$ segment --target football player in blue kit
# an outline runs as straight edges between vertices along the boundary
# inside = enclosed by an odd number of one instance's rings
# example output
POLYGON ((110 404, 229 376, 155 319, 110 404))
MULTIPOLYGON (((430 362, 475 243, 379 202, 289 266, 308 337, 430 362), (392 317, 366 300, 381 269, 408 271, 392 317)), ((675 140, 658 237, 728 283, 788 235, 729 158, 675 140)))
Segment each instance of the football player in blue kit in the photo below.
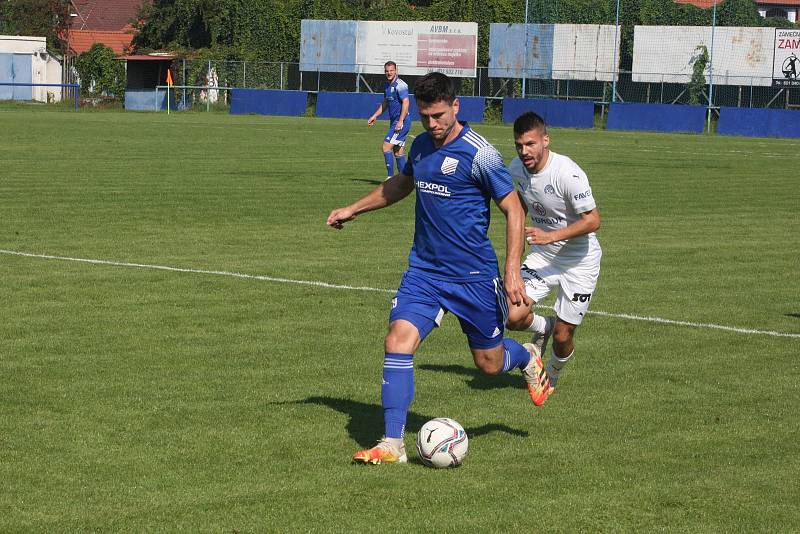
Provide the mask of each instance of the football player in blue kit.
POLYGON ((408 85, 398 77, 396 64, 392 61, 387 61, 384 66, 384 72, 387 80, 384 85, 384 98, 378 108, 368 119, 368 125, 373 125, 379 116, 388 108, 390 125, 384 140, 382 148, 386 166, 388 179, 394 175, 393 159, 396 159, 398 172, 401 172, 405 165, 404 149, 406 138, 410 130, 412 122, 408 116, 410 102, 408 85))
POLYGON ((524 211, 509 174, 498 151, 465 123, 457 120, 459 105, 452 82, 445 74, 434 72, 421 77, 415 85, 414 94, 425 133, 414 139, 405 168, 364 197, 345 207, 332 210, 326 224, 338 229, 362 213, 386 207, 416 192, 415 233, 406 271, 391 304, 389 327, 384 344, 382 403, 384 411, 384 436, 375 447, 353 454, 354 461, 375 464, 407 461, 404 443, 406 418, 414 393, 413 356, 421 343, 448 311, 457 317, 465 334, 476 366, 486 374, 496 375, 520 368, 528 384, 537 379, 534 366, 537 355, 533 344, 522 345, 503 335, 509 302, 518 307, 528 302, 520 270, 520 262, 523 245, 524 211), (504 278, 500 278, 497 257, 487 234, 490 221, 490 201, 494 201, 506 219, 506 254, 504 278))

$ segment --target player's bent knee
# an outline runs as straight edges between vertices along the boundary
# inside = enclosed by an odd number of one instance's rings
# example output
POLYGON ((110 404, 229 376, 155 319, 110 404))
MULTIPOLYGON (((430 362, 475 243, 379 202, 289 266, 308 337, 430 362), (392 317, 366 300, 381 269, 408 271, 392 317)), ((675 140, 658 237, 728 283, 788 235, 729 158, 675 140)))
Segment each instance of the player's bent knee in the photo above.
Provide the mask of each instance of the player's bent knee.
POLYGON ((525 320, 527 318, 515 318, 510 316, 507 320, 506 326, 509 330, 520 331, 524 330, 528 327, 529 322, 525 320))
POLYGON ((533 319, 532 313, 531 313, 529 308, 511 307, 509 310, 509 314, 506 322, 506 326, 509 330, 522 331, 527 329, 530 325, 533 319))
POLYGON ((420 337, 419 332, 413 324, 404 320, 396 320, 391 323, 389 330, 385 338, 384 347, 387 352, 414 353, 418 347, 420 342, 420 337))
POLYGON ((491 375, 497 375, 501 373, 503 364, 502 357, 495 357, 491 352, 484 350, 473 350, 473 356, 476 367, 486 374, 491 375))
POLYGON ((475 361, 477 366, 483 373, 490 375, 499 375, 502 369, 502 364, 486 360, 475 361))

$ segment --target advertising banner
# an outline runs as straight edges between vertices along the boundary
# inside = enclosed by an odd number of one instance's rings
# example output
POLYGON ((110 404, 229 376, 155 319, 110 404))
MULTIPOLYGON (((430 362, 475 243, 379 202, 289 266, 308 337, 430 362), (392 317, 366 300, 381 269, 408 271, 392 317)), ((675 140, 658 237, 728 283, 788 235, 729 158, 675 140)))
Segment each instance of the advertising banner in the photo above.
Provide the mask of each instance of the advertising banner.
POLYGON ((775 29, 775 40, 773 62, 773 86, 786 87, 800 86, 800 79, 798 75, 800 71, 800 60, 797 58, 800 53, 800 30, 794 29, 775 29))
POLYGON ((737 85, 770 86, 773 80, 772 69, 773 45, 775 37, 774 27, 717 27, 713 29, 714 37, 712 48, 712 26, 635 26, 632 74, 632 81, 640 82, 688 83, 691 79, 694 65, 704 50, 711 56, 713 49, 713 56, 706 65, 705 76, 708 81, 713 71, 713 81, 715 85, 737 85))
POLYGON ((396 63, 401 74, 418 75, 438 70, 452 77, 472 77, 476 76, 478 27, 476 23, 458 22, 390 21, 325 21, 303 20, 301 24, 301 71, 352 72, 382 74, 384 62, 392 61, 396 63))
POLYGON ((492 23, 490 27, 489 77, 553 79, 597 80, 612 81, 619 54, 619 34, 612 25, 520 24, 492 23))

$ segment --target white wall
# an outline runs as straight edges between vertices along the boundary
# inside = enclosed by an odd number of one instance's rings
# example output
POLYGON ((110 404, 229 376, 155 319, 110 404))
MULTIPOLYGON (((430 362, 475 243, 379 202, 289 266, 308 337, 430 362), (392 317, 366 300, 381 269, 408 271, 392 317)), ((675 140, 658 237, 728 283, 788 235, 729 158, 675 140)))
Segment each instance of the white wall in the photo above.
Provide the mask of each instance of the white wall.
MULTIPOLYGON (((10 36, 0 35, 0 53, 23 54, 28 54, 32 56, 31 62, 32 70, 32 83, 61 83, 62 69, 61 62, 46 51, 46 37, 22 36, 10 36)), ((62 89, 58 87, 32 87, 32 95, 34 100, 48 103, 48 93, 52 94, 49 101, 60 101, 62 97, 62 89)))
POLYGON ((39 51, 46 51, 46 37, 16 36, 10 36, 0 35, 0 53, 23 53, 32 54, 39 51))
MULTIPOLYGON (((46 75, 47 83, 62 83, 62 71, 63 69, 61 61, 52 56, 48 56, 46 64, 46 75)), ((51 87, 47 88, 43 88, 48 90, 47 92, 51 94, 54 102, 60 102, 63 98, 63 89, 59 87, 51 87)))

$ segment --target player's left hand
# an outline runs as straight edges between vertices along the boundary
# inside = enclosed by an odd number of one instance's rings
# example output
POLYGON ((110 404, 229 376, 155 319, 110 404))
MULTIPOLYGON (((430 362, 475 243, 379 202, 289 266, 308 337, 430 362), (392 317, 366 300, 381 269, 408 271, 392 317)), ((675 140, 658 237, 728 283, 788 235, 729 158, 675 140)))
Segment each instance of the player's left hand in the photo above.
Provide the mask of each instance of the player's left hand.
POLYGON ((525 286, 520 274, 520 270, 518 267, 515 269, 507 270, 504 277, 504 286, 508 300, 511 305, 517 306, 528 303, 528 298, 525 290, 525 286))
POLYGON ((400 120, 396 123, 395 130, 397 132, 398 132, 402 130, 404 123, 402 120, 400 120))

